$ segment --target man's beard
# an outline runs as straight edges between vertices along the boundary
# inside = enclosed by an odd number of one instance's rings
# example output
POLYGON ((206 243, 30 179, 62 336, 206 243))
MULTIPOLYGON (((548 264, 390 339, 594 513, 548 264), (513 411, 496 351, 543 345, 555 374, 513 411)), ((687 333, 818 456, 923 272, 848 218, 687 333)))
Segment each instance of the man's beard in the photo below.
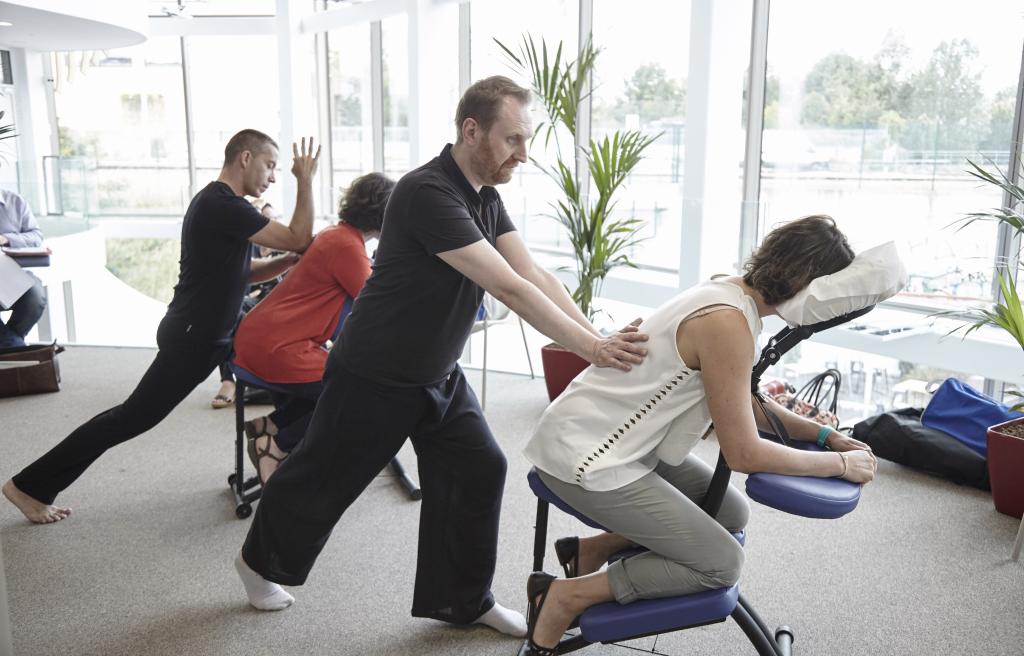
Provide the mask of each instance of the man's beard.
POLYGON ((485 140, 481 146, 478 157, 475 160, 477 167, 477 173, 483 183, 488 186, 492 186, 509 182, 512 176, 512 169, 503 167, 506 161, 497 162, 490 144, 485 140))

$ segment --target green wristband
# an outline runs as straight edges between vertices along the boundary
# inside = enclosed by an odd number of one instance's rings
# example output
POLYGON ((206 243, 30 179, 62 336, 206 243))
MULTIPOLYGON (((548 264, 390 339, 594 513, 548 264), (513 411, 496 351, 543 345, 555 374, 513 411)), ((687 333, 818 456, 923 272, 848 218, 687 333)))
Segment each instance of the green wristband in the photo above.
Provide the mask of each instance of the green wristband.
POLYGON ((818 433, 816 442, 819 447, 826 448, 825 443, 832 430, 831 426, 822 425, 818 433))

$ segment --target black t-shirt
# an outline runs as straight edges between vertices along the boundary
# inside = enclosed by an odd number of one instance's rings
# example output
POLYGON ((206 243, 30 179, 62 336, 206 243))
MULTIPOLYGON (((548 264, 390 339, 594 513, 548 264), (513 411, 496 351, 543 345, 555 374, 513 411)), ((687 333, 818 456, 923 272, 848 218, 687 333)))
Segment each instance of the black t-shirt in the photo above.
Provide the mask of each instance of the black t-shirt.
POLYGON ((342 332, 339 345, 329 356, 350 372, 383 384, 402 386, 428 385, 444 379, 454 368, 472 328, 484 290, 435 255, 464 247, 485 238, 493 247, 498 236, 515 229, 494 187, 484 187, 478 195, 453 160, 449 143, 437 158, 402 177, 392 192, 385 211, 383 226, 371 275, 356 300, 342 332))
POLYGON ((222 342, 229 340, 240 309, 243 295, 248 287, 251 260, 250 237, 266 226, 269 220, 223 182, 213 181, 193 198, 183 220, 179 279, 167 312, 167 317, 176 320, 191 338, 222 342))

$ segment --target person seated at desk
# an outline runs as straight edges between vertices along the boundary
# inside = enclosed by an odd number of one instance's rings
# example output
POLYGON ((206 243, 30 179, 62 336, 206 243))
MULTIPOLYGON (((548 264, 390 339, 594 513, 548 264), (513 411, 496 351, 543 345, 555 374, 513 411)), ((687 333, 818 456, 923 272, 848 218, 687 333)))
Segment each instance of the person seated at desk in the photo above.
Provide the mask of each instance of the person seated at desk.
POLYGON ((649 355, 644 364, 626 372, 591 367, 547 408, 523 454, 535 465, 543 482, 563 501, 611 531, 594 537, 558 539, 555 549, 569 579, 561 580, 536 571, 528 582, 528 636, 519 656, 549 656, 574 618, 591 605, 614 600, 624 604, 640 599, 680 596, 734 585, 743 563, 743 550, 732 534, 744 528, 749 515, 748 503, 738 490, 729 486, 717 517, 710 517, 699 507, 714 471, 690 451, 713 427, 726 460, 734 471, 842 478, 859 483, 872 481, 877 462, 867 445, 793 413, 770 401, 768 408, 780 418, 794 440, 824 443, 831 451, 810 453, 759 438, 757 429, 771 430, 767 420, 751 401, 750 380, 762 318, 773 314, 815 278, 844 269, 855 257, 845 238, 828 216, 808 216, 774 229, 744 265, 744 276, 721 277, 686 290, 656 310, 638 329, 649 335, 649 355), (612 554, 638 544, 650 550, 600 568, 612 554))
MULTIPOLYGON (((20 248, 41 246, 43 238, 29 205, 21 196, 14 192, 0 189, 0 247, 20 248)), ((42 283, 33 275, 33 284, 10 308, 11 314, 6 323, 0 318, 0 349, 26 346, 24 338, 42 316, 46 306, 46 298, 42 283)))
POLYGON ((299 262, 282 282, 241 321, 234 340, 235 364, 269 382, 293 392, 291 396, 279 400, 273 413, 245 422, 245 430, 249 440, 249 453, 263 485, 302 437, 322 388, 322 377, 327 357, 326 342, 335 338, 343 306, 348 299, 356 297, 371 272, 371 265, 366 253, 365 242, 379 235, 386 203, 395 183, 381 173, 371 173, 356 179, 346 192, 339 205, 339 223, 320 232, 299 262))

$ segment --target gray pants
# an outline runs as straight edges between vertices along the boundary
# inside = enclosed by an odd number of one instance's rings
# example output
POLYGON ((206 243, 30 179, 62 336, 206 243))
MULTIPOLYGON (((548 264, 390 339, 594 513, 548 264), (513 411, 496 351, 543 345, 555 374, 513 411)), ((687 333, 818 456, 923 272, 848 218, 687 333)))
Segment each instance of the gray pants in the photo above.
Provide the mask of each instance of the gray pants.
POLYGON ((671 466, 661 463, 654 471, 623 487, 608 491, 589 491, 577 485, 566 483, 540 471, 541 480, 558 496, 574 508, 613 532, 647 548, 648 552, 613 563, 607 571, 611 588, 616 600, 623 604, 642 599, 678 596, 730 586, 737 582, 744 558, 743 549, 731 534, 744 528, 749 518, 749 505, 741 493, 729 485, 717 518, 710 517, 698 505, 707 489, 714 470, 696 456, 690 454, 680 466, 671 466))

